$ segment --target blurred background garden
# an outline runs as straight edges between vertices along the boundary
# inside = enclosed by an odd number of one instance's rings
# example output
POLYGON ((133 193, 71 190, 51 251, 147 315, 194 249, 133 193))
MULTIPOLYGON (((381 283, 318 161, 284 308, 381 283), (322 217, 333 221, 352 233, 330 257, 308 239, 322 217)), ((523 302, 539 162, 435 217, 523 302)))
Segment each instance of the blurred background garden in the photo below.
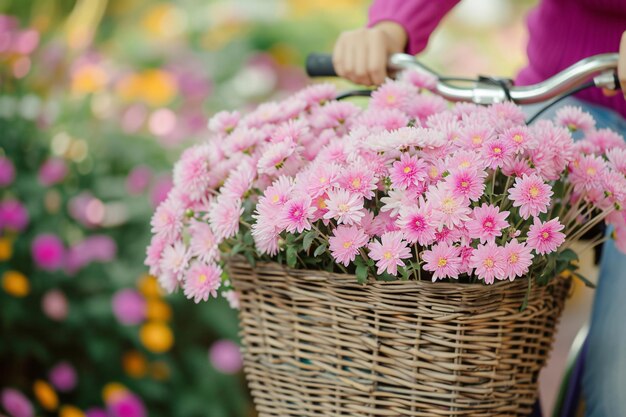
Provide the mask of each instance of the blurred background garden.
MULTIPOLYGON (((151 213, 171 188, 171 166, 183 149, 207 135, 207 121, 217 110, 243 110, 290 93, 310 83, 301 67, 308 52, 329 51, 340 31, 364 25, 369 1, 363 0, 0 0, 0 416, 123 417, 254 416, 241 368, 236 313, 225 301, 191 304, 180 293, 165 297, 143 263, 151 213)), ((455 75, 495 74, 512 76, 524 63, 524 15, 533 1, 469 0, 456 9, 433 38, 423 60, 438 70, 455 75)), ((562 344, 566 347, 588 312, 585 307, 562 344)))

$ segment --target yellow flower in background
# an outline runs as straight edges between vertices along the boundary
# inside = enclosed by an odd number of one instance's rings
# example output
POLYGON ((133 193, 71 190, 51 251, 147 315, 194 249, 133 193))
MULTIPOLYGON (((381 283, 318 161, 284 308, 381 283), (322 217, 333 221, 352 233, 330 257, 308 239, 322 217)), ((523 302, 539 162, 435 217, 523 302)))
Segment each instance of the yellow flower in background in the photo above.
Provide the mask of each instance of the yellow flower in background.
POLYGON ((141 100, 148 104, 156 107, 165 105, 174 99, 178 89, 176 81, 172 75, 166 71, 158 69, 149 69, 139 73, 131 74, 123 78, 117 83, 116 90, 119 97, 127 101, 141 100))
POLYGON ((58 405, 58 397, 51 385, 46 382, 42 380, 35 380, 33 387, 33 391, 36 398, 43 408, 49 411, 53 411, 57 409, 58 405))
POLYGON ((184 11, 170 3, 160 3, 149 9, 142 21, 142 26, 150 36, 162 39, 169 39, 177 37, 183 33, 187 27, 188 20, 184 11))
POLYGON ((6 261, 12 258, 13 250, 12 240, 6 237, 0 237, 0 261, 6 261))
POLYGON ((161 300, 157 299, 148 299, 146 306, 146 317, 148 320, 163 321, 168 321, 171 319, 172 313, 171 307, 165 302, 161 300))
POLYGON ((149 321, 141 327, 139 336, 142 343, 147 349, 155 353, 162 353, 168 351, 172 346, 174 342, 174 337, 172 331, 165 323, 158 321, 149 321))
POLYGON ((74 71, 72 78, 72 84, 71 86, 72 92, 80 94, 87 94, 102 91, 106 85, 109 79, 108 75, 105 69, 98 65, 94 64, 84 64, 74 71))
POLYGON ((146 358, 139 352, 134 350, 125 353, 122 358, 122 363, 124 371, 130 376, 134 378, 140 378, 144 376, 147 372, 147 363, 146 358))
POLYGON ((237 38, 242 36, 249 25, 242 21, 230 21, 219 24, 210 26, 203 36, 201 41, 203 49, 204 48, 211 51, 216 51, 221 49, 228 43, 237 38))
POLYGON ((152 378, 159 381, 163 381, 169 378, 170 374, 170 369, 166 362, 160 361, 156 361, 151 364, 151 374, 152 378))
POLYGON ((4 273, 2 277, 2 286, 5 292, 15 297, 25 297, 30 291, 30 284, 28 280, 21 272, 10 270, 4 273))
POLYGON ((85 417, 85 414, 78 408, 74 406, 70 405, 65 405, 60 408, 59 413, 59 417, 85 417))
POLYGON ((139 280, 137 285, 140 292, 147 298, 159 298, 162 294, 157 281, 156 277, 148 274, 144 274, 139 280))
POLYGON ((278 43, 270 47, 269 52, 278 64, 286 66, 294 62, 298 62, 298 52, 294 48, 289 45, 285 43, 278 43))
POLYGON ((102 394, 103 401, 106 403, 108 402, 117 395, 127 392, 129 390, 125 386, 116 382, 112 382, 107 384, 103 387, 102 394))
POLYGON ((287 0, 287 6, 290 14, 297 17, 307 16, 313 13, 317 13, 322 12, 326 13, 331 12, 350 12, 357 13, 363 10, 370 3, 363 0, 320 0, 316 1, 302 0, 287 0))

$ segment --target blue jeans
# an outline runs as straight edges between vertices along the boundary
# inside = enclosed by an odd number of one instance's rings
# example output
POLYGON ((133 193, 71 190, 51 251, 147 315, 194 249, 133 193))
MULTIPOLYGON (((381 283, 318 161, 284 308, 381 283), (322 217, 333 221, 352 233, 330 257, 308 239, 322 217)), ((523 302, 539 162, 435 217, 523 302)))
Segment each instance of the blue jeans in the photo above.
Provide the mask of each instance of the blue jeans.
MULTIPOLYGON (((626 417, 626 255, 622 254, 616 249, 613 241, 609 240, 604 245, 600 268, 600 274, 596 291, 588 340, 588 346, 583 375, 583 393, 586 405, 585 417, 626 417)), ((581 107, 595 118, 598 128, 611 128, 626 138, 626 120, 616 113, 610 110, 571 98, 567 98, 545 113, 544 118, 552 118, 558 107, 565 105, 576 105, 581 107)), ((527 109, 529 114, 534 114, 534 109, 527 109)))

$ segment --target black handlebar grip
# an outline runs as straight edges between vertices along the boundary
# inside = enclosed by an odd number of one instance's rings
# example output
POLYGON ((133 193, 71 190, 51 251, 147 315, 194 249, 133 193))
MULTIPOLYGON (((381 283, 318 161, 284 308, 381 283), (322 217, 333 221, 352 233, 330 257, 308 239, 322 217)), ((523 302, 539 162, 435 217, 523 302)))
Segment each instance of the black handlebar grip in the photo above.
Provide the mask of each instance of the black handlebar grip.
POLYGON ((332 55, 328 54, 312 53, 307 56, 306 61, 306 70, 307 74, 311 77, 322 77, 326 76, 331 77, 336 77, 337 75, 334 68, 332 60, 332 55))

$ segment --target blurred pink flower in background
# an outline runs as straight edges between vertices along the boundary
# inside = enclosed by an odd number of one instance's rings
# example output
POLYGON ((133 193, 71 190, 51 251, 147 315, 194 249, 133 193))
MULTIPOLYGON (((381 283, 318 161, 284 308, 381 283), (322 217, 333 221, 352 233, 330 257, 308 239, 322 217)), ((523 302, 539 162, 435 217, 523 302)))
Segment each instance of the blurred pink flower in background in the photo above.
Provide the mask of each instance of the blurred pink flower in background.
POLYGON ((60 182, 64 179, 68 172, 68 168, 64 160, 60 158, 50 158, 43 163, 39 170, 38 175, 38 179, 40 183, 44 186, 50 186, 56 184, 60 182))
POLYGON ((70 247, 67 253, 65 268, 68 273, 73 274, 94 261, 103 262, 110 262, 115 258, 117 251, 117 246, 114 240, 110 237, 106 235, 92 235, 77 243, 70 247))
POLYGON ((112 309, 114 314, 119 322, 126 325, 133 325, 141 323, 144 319, 146 314, 146 302, 143 296, 138 291, 128 288, 116 292, 112 299, 112 309))
POLYGON ((63 292, 55 289, 56 290, 51 290, 44 294, 42 298, 42 309, 47 316, 52 319, 58 321, 62 321, 67 317, 69 309, 67 298, 63 292))
POLYGON ((39 268, 50 271, 56 270, 62 267, 64 262, 66 253, 64 245, 60 238, 52 234, 43 234, 36 237, 31 246, 33 259, 39 268))
POLYGON ((147 166, 143 165, 139 165, 132 170, 128 175, 126 183, 126 187, 129 193, 134 195, 139 194, 145 191, 149 184, 152 178, 153 174, 151 169, 147 166))
POLYGON ((101 224, 104 219, 106 209, 103 202, 99 199, 93 196, 94 195, 87 191, 79 194, 71 198, 68 204, 68 210, 71 216, 85 227, 92 228, 101 224))
POLYGON ((29 216, 27 210, 22 203, 17 200, 7 200, 0 203, 0 229, 7 229, 18 232, 25 229, 29 222, 29 216))
POLYGON ((85 417, 109 417, 105 410, 98 408, 91 408, 85 411, 85 417))
POLYGON ((8 412, 11 417, 32 417, 34 413, 33 407, 30 401, 20 392, 14 389, 7 388, 2 391, 1 398, 1 402, 4 409, 8 412))
POLYGON ((157 207, 161 202, 165 200, 169 192, 173 186, 172 178, 168 175, 163 175, 158 177, 155 182, 151 191, 151 200, 153 207, 157 207))
POLYGON ((4 187, 10 185, 14 181, 15 175, 15 171, 14 166, 11 160, 5 157, 0 157, 0 186, 4 187))
POLYGON ((121 125, 124 132, 129 134, 134 133, 141 129, 145 122, 148 114, 148 111, 146 105, 139 103, 135 103, 130 106, 123 112, 121 120, 121 125))
POLYGON ((239 372, 243 365, 243 361, 239 345, 227 339, 216 341, 211 347, 209 353, 209 359, 214 368, 223 373, 230 374, 239 372))
POLYGON ((72 390, 76 387, 77 381, 77 376, 75 368, 71 364, 67 362, 60 362, 51 369, 49 373, 49 379, 52 384, 55 388, 61 392, 67 392, 72 390))
POLYGON ((145 406, 139 397, 128 391, 124 391, 112 396, 107 405, 108 417, 147 417, 147 412, 145 406))

